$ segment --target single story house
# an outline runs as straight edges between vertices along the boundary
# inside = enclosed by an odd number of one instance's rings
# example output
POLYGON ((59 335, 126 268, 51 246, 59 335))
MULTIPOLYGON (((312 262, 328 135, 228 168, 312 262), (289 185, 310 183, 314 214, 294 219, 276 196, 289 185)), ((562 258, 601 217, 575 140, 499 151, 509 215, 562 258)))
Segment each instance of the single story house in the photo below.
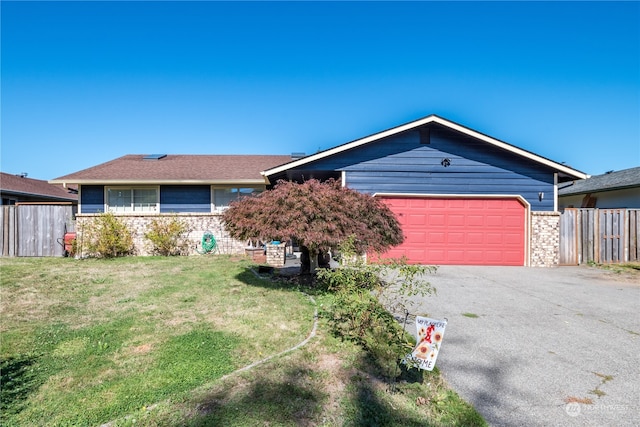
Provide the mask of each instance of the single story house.
POLYGON ((587 179, 567 182, 560 186, 558 192, 560 209, 567 208, 640 208, 640 166, 618 171, 611 171, 601 175, 592 176, 587 179))
POLYGON ((229 237, 220 221, 220 214, 231 201, 243 196, 255 195, 267 189, 267 184, 260 171, 291 161, 291 155, 176 155, 154 154, 150 155, 126 155, 90 168, 54 179, 49 182, 64 185, 78 185, 79 205, 76 228, 80 243, 83 227, 104 212, 112 212, 117 215, 132 229, 137 253, 143 255, 148 253, 144 236, 150 221, 162 215, 176 215, 188 224, 192 231, 189 237, 193 242, 190 249, 194 253, 200 249, 201 239, 207 231, 215 236, 220 252, 235 253, 243 252, 247 242, 239 242, 229 237))
POLYGON ((60 185, 51 184, 43 180, 28 178, 26 174, 15 175, 3 172, 0 172, 0 204, 5 205, 28 204, 68 204, 73 205, 77 204, 78 197, 75 187, 70 187, 64 188, 60 185))
POLYGON ((189 221, 193 229, 194 250, 199 235, 208 230, 223 241, 223 251, 236 252, 244 250, 246 242, 236 242, 229 238, 219 220, 219 213, 232 199, 266 190, 280 179, 292 180, 340 178, 345 186, 382 198, 398 216, 406 237, 404 244, 391 250, 386 256, 405 256, 413 263, 440 264, 547 266, 558 264, 559 240, 558 186, 563 183, 588 178, 584 173, 435 115, 431 115, 306 157, 276 156, 246 156, 128 155, 88 169, 55 179, 50 183, 79 185, 78 230, 100 212, 111 211, 123 217, 135 231, 139 252, 144 254, 142 238, 148 220, 163 214, 177 214, 189 221))
POLYGON ((263 175, 271 184, 280 179, 299 181, 309 178, 341 178, 343 185, 381 198, 398 216, 405 234, 405 242, 385 255, 394 257, 405 256, 413 263, 437 264, 547 266, 558 264, 559 232, 558 185, 588 176, 584 173, 435 115, 431 115, 264 171, 263 175))

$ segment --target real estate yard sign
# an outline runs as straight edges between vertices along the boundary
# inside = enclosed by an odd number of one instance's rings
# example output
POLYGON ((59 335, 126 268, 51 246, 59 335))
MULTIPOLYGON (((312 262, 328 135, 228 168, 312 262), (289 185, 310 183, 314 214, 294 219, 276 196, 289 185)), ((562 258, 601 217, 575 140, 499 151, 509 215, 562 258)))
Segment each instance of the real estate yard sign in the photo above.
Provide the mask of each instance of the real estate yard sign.
POLYGON ((444 320, 437 320, 429 318, 417 316, 416 323, 418 343, 412 353, 412 358, 417 363, 418 368, 430 371, 434 368, 438 353, 441 346, 445 328, 447 323, 446 319, 444 320))

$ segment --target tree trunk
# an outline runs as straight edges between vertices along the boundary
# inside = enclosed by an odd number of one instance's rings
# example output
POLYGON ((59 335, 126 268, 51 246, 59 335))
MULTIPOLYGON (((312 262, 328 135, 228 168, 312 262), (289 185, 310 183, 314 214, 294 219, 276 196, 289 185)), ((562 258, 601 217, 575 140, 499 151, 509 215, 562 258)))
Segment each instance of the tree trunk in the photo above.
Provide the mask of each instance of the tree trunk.
POLYGON ((301 246, 301 258, 300 256, 301 264, 301 274, 315 274, 315 273, 319 266, 319 253, 318 249, 311 250, 305 246, 301 246))
POLYGON ((318 258, 319 252, 316 248, 315 250, 310 250, 309 252, 310 264, 310 272, 311 274, 315 274, 319 266, 318 258))
POLYGON ((301 252, 300 259, 301 265, 300 274, 310 274, 310 262, 309 251, 307 247, 305 246, 301 246, 300 248, 301 252))

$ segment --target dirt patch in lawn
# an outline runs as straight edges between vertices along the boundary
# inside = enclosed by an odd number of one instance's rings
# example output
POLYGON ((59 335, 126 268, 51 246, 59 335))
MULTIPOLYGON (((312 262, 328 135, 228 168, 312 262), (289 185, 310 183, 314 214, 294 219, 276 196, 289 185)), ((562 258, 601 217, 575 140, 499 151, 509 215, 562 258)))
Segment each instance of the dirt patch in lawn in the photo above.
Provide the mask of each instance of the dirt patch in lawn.
POLYGON ((623 283, 631 285, 640 286, 640 263, 629 263, 625 264, 608 264, 606 265, 602 264, 597 266, 602 273, 603 276, 609 281, 614 281, 619 283, 623 283))

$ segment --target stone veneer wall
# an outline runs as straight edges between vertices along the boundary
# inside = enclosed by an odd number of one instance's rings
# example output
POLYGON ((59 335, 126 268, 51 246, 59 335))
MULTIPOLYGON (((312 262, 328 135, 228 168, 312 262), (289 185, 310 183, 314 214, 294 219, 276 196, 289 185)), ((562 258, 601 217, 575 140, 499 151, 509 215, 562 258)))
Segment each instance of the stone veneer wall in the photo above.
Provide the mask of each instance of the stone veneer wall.
POLYGON ((546 267, 557 266, 559 263, 559 255, 560 235, 559 230, 560 216, 560 212, 531 212, 531 233, 530 256, 530 265, 533 267, 546 267))
POLYGON ((281 267, 285 265, 286 259, 286 243, 273 244, 269 243, 266 246, 266 263, 272 266, 281 267))
MULTIPOLYGON (((121 220, 132 230, 134 243, 137 255, 150 255, 149 248, 149 241, 143 236, 149 229, 149 225, 153 219, 176 217, 187 224, 192 231, 188 234, 189 244, 189 255, 198 254, 197 250, 202 250, 202 238, 205 232, 210 231, 215 237, 219 253, 226 254, 245 254, 246 243, 231 238, 221 223, 220 214, 212 213, 179 213, 177 214, 155 215, 133 214, 118 214, 117 218, 121 220)), ((82 240, 82 230, 98 218, 100 214, 79 214, 76 218, 77 241, 81 244, 82 240)))
MULTIPOLYGON (((206 213, 200 214, 194 213, 180 214, 155 215, 133 214, 120 215, 116 216, 124 222, 133 231, 134 243, 137 255, 150 255, 148 248, 149 243, 144 237, 152 220, 163 217, 175 217, 187 223, 192 230, 189 235, 189 254, 197 254, 202 248, 201 241, 204 233, 210 231, 215 236, 220 254, 245 254, 246 242, 239 241, 230 237, 221 222, 219 214, 206 213)), ((547 267, 559 265, 559 232, 560 212, 531 212, 531 226, 530 267, 547 267)), ((97 218, 100 214, 78 214, 76 218, 76 228, 78 243, 82 243, 82 230, 97 218)), ((272 265, 280 265, 280 256, 284 254, 284 249, 273 251, 267 262, 272 265)))

